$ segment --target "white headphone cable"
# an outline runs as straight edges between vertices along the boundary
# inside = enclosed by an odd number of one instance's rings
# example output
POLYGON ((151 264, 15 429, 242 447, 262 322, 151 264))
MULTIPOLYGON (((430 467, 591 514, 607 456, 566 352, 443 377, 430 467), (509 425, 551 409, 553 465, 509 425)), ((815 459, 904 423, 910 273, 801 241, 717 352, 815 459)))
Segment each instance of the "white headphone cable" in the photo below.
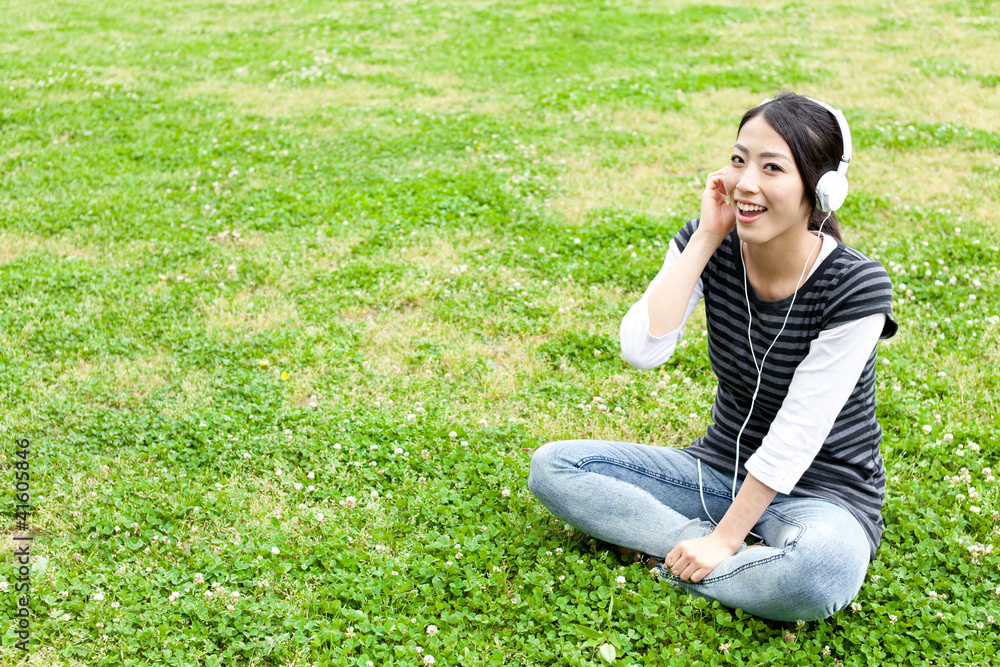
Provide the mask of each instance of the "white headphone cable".
MULTIPOLYGON (((823 241, 822 229, 832 212, 828 212, 821 223, 817 231, 817 241, 809 255, 798 280, 787 312, 778 333, 762 357, 760 364, 757 363, 751 336, 752 314, 748 292, 748 284, 746 267, 744 262, 744 289, 748 311, 748 341, 753 361, 758 373, 755 389, 752 397, 750 410, 737 435, 733 481, 731 489, 731 497, 735 502, 736 488, 738 477, 740 441, 743 433, 750 420, 761 384, 763 366, 769 353, 783 332, 792 311, 800 284, 804 278, 809 265, 809 259, 823 241)), ((704 498, 700 460, 697 460, 700 498, 706 514, 714 525, 719 525, 708 511, 704 498)), ((740 248, 741 262, 743 257, 741 244, 740 248)), ((756 537, 761 537, 751 531, 750 534, 756 537)))

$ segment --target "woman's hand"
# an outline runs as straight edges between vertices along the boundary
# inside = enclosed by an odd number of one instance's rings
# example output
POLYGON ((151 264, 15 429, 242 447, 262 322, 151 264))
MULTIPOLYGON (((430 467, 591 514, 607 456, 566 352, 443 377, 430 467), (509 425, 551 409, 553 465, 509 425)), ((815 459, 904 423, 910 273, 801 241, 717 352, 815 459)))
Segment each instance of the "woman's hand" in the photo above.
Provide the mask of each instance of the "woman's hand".
POLYGON ((694 583, 698 583, 721 563, 737 552, 739 545, 734 546, 716 531, 709 535, 680 542, 665 558, 664 564, 671 572, 683 580, 688 580, 694 583))
POLYGON ((706 234, 720 243, 732 230, 736 222, 735 212, 732 206, 727 203, 727 194, 724 183, 726 168, 710 173, 702 197, 700 219, 698 231, 706 234))
POLYGON ((711 534, 681 542, 666 555, 664 565, 681 579, 696 583, 700 581, 726 559, 736 553, 750 531, 776 496, 777 492, 756 479, 752 474, 747 474, 732 504, 711 534))

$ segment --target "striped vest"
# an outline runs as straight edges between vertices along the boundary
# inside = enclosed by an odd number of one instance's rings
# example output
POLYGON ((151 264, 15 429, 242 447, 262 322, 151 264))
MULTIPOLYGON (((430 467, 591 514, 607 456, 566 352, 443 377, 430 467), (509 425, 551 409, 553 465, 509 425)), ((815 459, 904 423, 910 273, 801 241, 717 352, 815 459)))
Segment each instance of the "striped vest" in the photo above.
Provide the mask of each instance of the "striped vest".
MULTIPOLYGON (((796 367, 806 357, 811 342, 824 330, 880 312, 887 315, 881 338, 894 336, 898 325, 891 319, 892 284, 882 265, 841 243, 813 272, 798 291, 784 331, 766 359, 761 386, 751 418, 740 440, 739 478, 746 477, 745 461, 757 450, 783 402, 796 367)), ((758 375, 749 348, 747 302, 744 292, 744 269, 740 243, 735 229, 716 251, 702 274, 708 329, 708 347, 711 364, 719 383, 708 433, 694 441, 686 451, 720 471, 734 470, 736 438, 749 410, 758 375)), ((879 544, 884 525, 881 515, 886 476, 879 449, 882 430, 876 418, 875 383, 876 354, 873 350, 857 383, 815 459, 789 495, 828 499, 847 509, 860 521, 870 541, 872 559, 879 544)), ((752 322, 750 336, 758 364, 781 328, 792 297, 773 302, 759 299, 748 285, 752 322)), ((686 224, 674 239, 682 251, 697 227, 697 219, 686 224)))

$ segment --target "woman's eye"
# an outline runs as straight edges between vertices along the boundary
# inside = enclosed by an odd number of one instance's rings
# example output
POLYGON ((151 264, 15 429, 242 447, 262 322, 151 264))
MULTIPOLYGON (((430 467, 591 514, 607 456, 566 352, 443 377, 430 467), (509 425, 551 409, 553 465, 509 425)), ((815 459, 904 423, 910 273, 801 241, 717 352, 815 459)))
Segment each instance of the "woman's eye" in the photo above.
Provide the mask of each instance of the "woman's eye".
POLYGON ((734 164, 742 164, 743 162, 742 158, 738 155, 733 154, 731 157, 731 163, 734 164))
POLYGON ((773 163, 769 163, 765 165, 765 169, 770 171, 779 172, 783 171, 783 170, 780 166, 773 163))

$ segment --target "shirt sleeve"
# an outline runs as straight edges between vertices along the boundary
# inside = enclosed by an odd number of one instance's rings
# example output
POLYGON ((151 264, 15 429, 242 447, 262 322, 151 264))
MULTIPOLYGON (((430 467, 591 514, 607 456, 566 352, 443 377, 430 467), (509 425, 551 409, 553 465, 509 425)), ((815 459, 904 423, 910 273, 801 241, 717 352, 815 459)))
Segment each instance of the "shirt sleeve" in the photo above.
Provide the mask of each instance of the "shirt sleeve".
POLYGON ((807 355, 795 370, 786 397, 761 445, 746 463, 746 470, 764 484, 780 493, 790 493, 810 465, 826 440, 836 419, 854 389, 883 330, 887 315, 876 313, 821 332, 811 344, 807 355))
POLYGON ((650 369, 665 363, 672 355, 683 332, 683 328, 703 294, 703 282, 699 278, 688 304, 682 321, 678 329, 658 337, 649 333, 649 313, 648 294, 663 278, 680 256, 681 252, 675 240, 671 240, 663 265, 639 301, 633 304, 622 320, 620 327, 620 336, 622 353, 627 362, 634 367, 641 369, 650 369))

